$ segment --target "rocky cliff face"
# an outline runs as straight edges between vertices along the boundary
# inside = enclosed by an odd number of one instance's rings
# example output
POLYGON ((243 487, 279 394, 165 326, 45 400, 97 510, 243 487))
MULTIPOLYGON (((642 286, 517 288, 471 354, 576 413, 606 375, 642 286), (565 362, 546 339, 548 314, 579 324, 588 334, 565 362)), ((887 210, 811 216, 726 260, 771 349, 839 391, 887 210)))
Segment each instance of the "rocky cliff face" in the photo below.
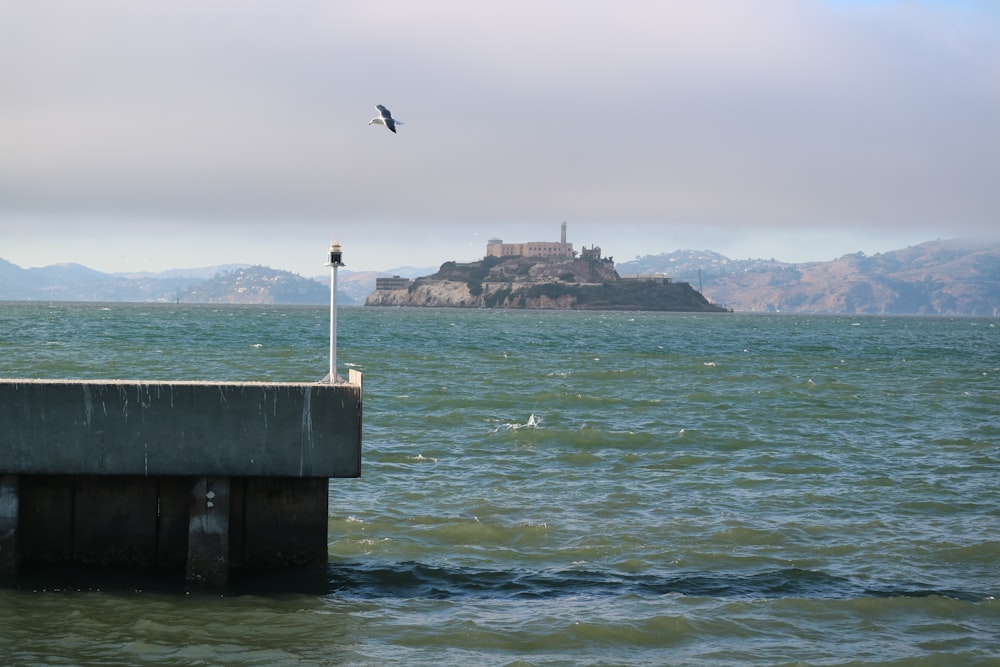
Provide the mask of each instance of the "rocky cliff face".
POLYGON ((469 264, 445 263, 438 272, 430 276, 418 278, 406 289, 373 291, 364 304, 369 306, 448 307, 477 308, 651 310, 680 311, 720 311, 724 309, 711 304, 687 283, 676 284, 663 281, 622 281, 611 262, 598 259, 578 259, 563 261, 551 261, 516 257, 512 258, 491 258, 469 264))
POLYGON ((370 306, 445 307, 479 308, 484 307, 539 309, 572 309, 576 304, 577 299, 569 293, 557 296, 542 294, 531 296, 525 294, 533 283, 490 283, 482 286, 482 290, 474 296, 468 284, 455 281, 428 279, 417 280, 410 289, 396 290, 377 290, 367 297, 365 305, 370 306))
POLYGON ((437 307, 481 307, 483 304, 481 296, 474 297, 465 283, 455 281, 433 280, 419 278, 409 289, 393 290, 377 290, 368 296, 365 303, 366 306, 414 306, 437 307))

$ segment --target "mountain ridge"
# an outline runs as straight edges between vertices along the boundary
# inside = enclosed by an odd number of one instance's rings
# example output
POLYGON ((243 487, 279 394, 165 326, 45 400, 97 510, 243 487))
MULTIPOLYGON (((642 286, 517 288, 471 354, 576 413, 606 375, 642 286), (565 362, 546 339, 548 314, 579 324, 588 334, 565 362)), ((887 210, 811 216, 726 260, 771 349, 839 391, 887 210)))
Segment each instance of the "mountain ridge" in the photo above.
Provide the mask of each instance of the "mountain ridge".
POLYGON ((679 251, 644 257, 618 265, 622 273, 665 273, 677 280, 688 280, 714 301, 740 312, 787 312, 810 313, 958 315, 1000 317, 1000 243, 973 244, 954 240, 938 240, 870 256, 860 252, 846 255, 827 262, 788 263, 770 259, 733 260, 712 251, 679 251))
MULTIPOLYGON (((711 250, 680 250, 641 257, 615 266, 621 275, 658 275, 688 283, 714 303, 739 312, 781 312, 863 314, 913 314, 1000 317, 1000 242, 971 244, 953 240, 938 240, 873 255, 853 253, 825 262, 788 263, 772 259, 732 259, 711 250)), ((0 258, 0 300, 189 302, 210 298, 229 303, 285 302, 323 304, 329 300, 329 283, 326 277, 304 278, 290 272, 264 267, 257 269, 254 288, 244 277, 242 284, 229 274, 249 269, 249 265, 234 264, 150 273, 103 273, 75 263, 25 269, 0 258), (279 284, 296 287, 276 289, 279 284), (270 284, 272 291, 261 290, 270 284)), ((414 278, 434 272, 436 268, 401 267, 384 271, 340 272, 337 302, 346 305, 362 303, 375 287, 376 278, 397 275, 414 278)))
POLYGON ((287 271, 252 265, 232 265, 172 270, 157 273, 143 272, 138 274, 104 273, 73 262, 25 269, 0 258, 0 300, 17 301, 31 300, 50 301, 230 303, 321 304, 329 301, 329 286, 287 271))

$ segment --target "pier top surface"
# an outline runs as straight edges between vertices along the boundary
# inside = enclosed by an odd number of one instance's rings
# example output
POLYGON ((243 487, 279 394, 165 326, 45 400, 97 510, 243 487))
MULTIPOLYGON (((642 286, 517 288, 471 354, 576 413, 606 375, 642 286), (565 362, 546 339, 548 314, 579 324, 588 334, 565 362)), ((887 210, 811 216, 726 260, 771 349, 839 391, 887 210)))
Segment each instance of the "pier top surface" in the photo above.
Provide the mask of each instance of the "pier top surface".
POLYGON ((294 477, 356 477, 360 475, 362 386, 360 373, 352 370, 349 383, 309 383, 95 380, 0 379, 0 473, 27 474, 290 476, 294 477))

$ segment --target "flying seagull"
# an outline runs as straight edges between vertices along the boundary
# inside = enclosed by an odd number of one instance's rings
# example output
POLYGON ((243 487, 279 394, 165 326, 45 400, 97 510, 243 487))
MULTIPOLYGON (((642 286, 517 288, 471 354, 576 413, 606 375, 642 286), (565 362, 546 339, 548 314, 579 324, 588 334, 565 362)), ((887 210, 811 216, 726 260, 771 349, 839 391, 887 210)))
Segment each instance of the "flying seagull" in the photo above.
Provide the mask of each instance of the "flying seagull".
POLYGON ((369 125, 376 124, 383 125, 396 134, 396 125, 402 125, 404 122, 393 119, 389 110, 380 104, 375 106, 379 113, 378 117, 373 118, 369 121, 369 125))

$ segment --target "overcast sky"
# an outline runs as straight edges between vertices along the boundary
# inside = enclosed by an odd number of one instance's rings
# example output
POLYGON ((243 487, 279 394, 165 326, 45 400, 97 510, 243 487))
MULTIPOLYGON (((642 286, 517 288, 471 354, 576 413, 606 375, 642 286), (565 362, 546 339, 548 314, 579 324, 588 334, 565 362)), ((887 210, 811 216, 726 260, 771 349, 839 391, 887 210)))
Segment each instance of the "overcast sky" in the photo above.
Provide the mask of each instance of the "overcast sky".
POLYGON ((172 0, 168 2, 5 0, 0 5, 0 257, 25 267, 75 261, 105 271, 140 271, 234 263, 258 263, 319 276, 330 239, 340 239, 348 269, 366 270, 478 260, 492 236, 508 241, 557 240, 564 220, 575 247, 597 245, 618 261, 680 249, 712 249, 735 258, 772 257, 787 261, 826 260, 857 250, 872 254, 939 238, 982 238, 1000 231, 1000 2, 852 0, 421 0, 172 0), (397 135, 368 122, 380 102, 404 122, 397 135))

